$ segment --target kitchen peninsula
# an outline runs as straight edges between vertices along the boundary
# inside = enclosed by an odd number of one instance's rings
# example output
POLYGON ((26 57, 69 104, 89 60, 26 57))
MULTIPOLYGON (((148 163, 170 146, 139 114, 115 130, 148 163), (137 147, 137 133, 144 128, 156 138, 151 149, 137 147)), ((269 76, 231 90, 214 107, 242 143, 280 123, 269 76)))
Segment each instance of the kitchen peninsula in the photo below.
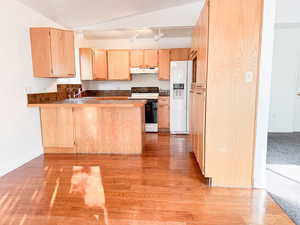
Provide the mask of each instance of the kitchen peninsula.
POLYGON ((47 153, 97 153, 120 154, 141 154, 143 149, 144 123, 144 108, 146 101, 142 100, 102 100, 104 98, 90 97, 75 99, 69 99, 47 103, 33 104, 28 104, 29 107, 40 107, 41 124, 44 152, 47 153))

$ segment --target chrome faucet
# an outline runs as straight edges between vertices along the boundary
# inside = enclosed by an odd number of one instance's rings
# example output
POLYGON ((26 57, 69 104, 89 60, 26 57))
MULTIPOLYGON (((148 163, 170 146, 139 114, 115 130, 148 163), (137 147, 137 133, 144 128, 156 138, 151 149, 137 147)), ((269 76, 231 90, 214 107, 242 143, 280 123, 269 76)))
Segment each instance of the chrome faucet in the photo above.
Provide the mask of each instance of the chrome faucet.
POLYGON ((68 98, 80 98, 82 94, 82 88, 79 88, 78 90, 74 88, 67 88, 67 94, 68 98), (77 91, 77 95, 76 93, 77 91))

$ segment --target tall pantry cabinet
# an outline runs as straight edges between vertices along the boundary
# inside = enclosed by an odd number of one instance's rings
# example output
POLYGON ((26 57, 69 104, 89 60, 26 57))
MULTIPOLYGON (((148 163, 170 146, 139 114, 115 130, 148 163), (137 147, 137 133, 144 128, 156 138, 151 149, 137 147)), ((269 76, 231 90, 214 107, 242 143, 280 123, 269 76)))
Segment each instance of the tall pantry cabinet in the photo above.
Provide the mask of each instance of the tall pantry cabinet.
POLYGON ((256 104, 260 45, 260 41, 262 18, 263 0, 207 0, 205 3, 193 32, 193 43, 191 54, 193 61, 193 81, 191 93, 191 133, 193 150, 200 168, 204 176, 211 179, 211 184, 215 186, 238 187, 252 187, 253 167, 253 160, 255 137, 256 104))

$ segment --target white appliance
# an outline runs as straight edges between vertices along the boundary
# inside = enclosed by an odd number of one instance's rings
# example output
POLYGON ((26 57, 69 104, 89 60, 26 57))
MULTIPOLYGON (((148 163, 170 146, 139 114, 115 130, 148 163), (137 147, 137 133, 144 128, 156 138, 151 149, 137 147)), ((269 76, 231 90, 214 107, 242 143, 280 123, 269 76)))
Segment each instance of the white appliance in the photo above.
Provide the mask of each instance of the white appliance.
POLYGON ((135 68, 130 68, 130 73, 133 74, 156 74, 160 71, 159 70, 157 67, 145 68, 133 67, 135 68))
POLYGON ((171 61, 170 88, 170 132, 173 134, 189 134, 189 99, 190 101, 189 95, 192 82, 192 61, 171 61))
POLYGON ((148 132, 158 132, 158 126, 157 109, 157 105, 159 93, 159 88, 157 87, 132 87, 131 90, 131 95, 128 99, 144 99, 148 101, 145 105, 145 131, 148 132))

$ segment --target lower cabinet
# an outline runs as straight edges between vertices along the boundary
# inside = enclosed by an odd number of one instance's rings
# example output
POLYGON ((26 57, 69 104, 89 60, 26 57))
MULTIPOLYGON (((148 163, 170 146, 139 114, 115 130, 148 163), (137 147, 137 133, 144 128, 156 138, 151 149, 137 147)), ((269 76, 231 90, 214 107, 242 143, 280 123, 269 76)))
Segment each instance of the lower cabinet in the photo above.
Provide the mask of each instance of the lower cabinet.
POLYGON ((169 96, 160 96, 158 100, 158 126, 159 130, 164 131, 166 131, 170 129, 170 100, 169 96))
POLYGON ((197 161, 202 172, 204 176, 205 174, 205 129, 206 107, 206 94, 205 90, 204 90, 198 89, 200 90, 192 90, 190 95, 191 101, 191 122, 190 127, 191 129, 192 147, 194 153, 197 161))
POLYGON ((44 107, 40 108, 44 153, 100 153, 123 154, 140 154, 143 148, 144 132, 144 105, 140 106, 126 107, 67 107, 44 107))
POLYGON ((44 149, 45 153, 57 153, 61 152, 68 153, 75 153, 74 146, 74 129, 73 112, 72 108, 58 107, 48 108, 41 108, 40 115, 41 113, 41 119, 42 133, 44 149))

